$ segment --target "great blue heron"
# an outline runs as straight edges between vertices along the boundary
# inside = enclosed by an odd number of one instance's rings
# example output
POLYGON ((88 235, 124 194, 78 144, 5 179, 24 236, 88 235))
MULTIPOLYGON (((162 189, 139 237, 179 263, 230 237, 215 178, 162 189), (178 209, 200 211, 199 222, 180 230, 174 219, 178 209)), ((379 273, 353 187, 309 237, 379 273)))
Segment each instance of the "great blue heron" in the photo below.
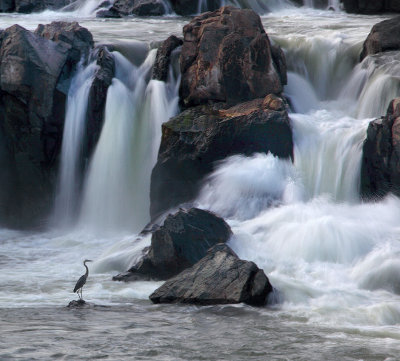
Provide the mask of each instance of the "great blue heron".
POLYGON ((88 259, 84 260, 83 265, 84 265, 86 269, 86 273, 80 277, 75 286, 73 291, 74 293, 76 292, 81 300, 83 299, 82 296, 82 289, 86 282, 89 272, 89 270, 86 264, 86 262, 92 262, 92 260, 86 260, 88 259), (80 294, 79 292, 80 290, 80 294))

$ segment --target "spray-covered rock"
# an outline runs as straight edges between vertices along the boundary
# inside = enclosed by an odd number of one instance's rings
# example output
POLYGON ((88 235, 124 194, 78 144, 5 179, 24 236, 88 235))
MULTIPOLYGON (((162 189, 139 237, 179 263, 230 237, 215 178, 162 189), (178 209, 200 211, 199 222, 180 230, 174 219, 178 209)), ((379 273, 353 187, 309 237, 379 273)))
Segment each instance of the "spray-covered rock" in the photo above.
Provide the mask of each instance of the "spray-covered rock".
POLYGON ((195 208, 193 208, 187 211, 182 209, 174 214, 170 214, 165 220, 163 225, 152 232, 151 245, 147 253, 139 263, 130 269, 127 273, 116 276, 112 279, 120 281, 128 281, 138 279, 149 279, 164 280, 176 275, 185 269, 192 266, 206 255, 208 249, 218 243, 224 243, 228 241, 232 233, 228 224, 221 218, 210 212, 195 208))
POLYGON ((237 105, 230 108, 222 103, 211 106, 199 106, 190 108, 163 124, 162 131, 162 138, 157 163, 153 169, 151 180, 151 213, 152 219, 170 208, 192 200, 196 197, 205 176, 211 172, 216 162, 234 154, 241 154, 250 155, 257 152, 270 153, 282 158, 293 158, 293 144, 291 127, 287 111, 287 104, 283 99, 273 95, 269 95, 264 99, 258 99, 237 105))
POLYGON ((367 139, 364 141, 361 177, 361 193, 363 197, 368 198, 382 197, 390 191, 400 196, 400 98, 395 98, 389 105, 386 116, 370 122, 367 132, 367 139))
POLYGON ((195 18, 184 27, 184 41, 180 60, 182 76, 180 95, 184 104, 188 106, 207 103, 211 101, 227 102, 233 104, 243 101, 263 97, 270 93, 281 94, 283 87, 282 79, 286 79, 286 74, 280 74, 279 70, 283 70, 284 57, 283 53, 275 52, 275 58, 271 51, 271 45, 268 36, 265 32, 258 14, 251 10, 244 10, 231 7, 224 7, 216 11, 205 13, 195 18))
POLYGON ((266 304, 268 295, 273 291, 273 289, 264 271, 260 269, 252 262, 240 260, 236 254, 225 244, 218 244, 209 250, 206 256, 192 267, 184 271, 175 277, 167 281, 150 296, 151 301, 155 303, 185 303, 201 305, 224 304, 245 303, 257 306, 262 306, 266 304))
MULTIPOLYGON (((400 15, 391 19, 386 20, 374 25, 363 45, 363 49, 360 56, 360 60, 363 60, 366 56, 375 54, 381 52, 397 50, 400 50, 400 15)), ((399 9, 400 12, 400 6, 399 9)))

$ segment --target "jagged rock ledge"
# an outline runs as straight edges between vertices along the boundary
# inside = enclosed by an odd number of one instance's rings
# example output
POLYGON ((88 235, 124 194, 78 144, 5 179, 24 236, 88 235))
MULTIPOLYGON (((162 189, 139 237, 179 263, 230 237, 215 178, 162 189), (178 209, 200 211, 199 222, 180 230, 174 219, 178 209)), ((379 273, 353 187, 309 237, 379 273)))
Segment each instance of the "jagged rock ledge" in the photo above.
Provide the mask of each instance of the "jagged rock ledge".
POLYGON ((178 275, 166 282, 149 297, 153 303, 180 303, 202 305, 245 303, 256 306, 263 306, 267 303, 268 295, 274 290, 263 270, 261 270, 252 262, 240 260, 236 254, 225 244, 218 244, 209 250, 206 256, 192 267, 187 269, 178 275))

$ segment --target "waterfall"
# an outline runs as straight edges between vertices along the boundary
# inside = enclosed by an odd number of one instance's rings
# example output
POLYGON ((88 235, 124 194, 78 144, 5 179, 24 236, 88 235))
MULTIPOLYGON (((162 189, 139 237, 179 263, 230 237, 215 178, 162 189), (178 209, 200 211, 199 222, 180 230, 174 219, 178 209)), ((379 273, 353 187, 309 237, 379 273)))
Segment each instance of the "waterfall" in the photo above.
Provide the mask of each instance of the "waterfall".
POLYGON ((366 57, 361 64, 359 64, 354 68, 349 81, 341 93, 341 100, 351 99, 357 102, 356 116, 361 119, 368 117, 379 117, 385 114, 390 101, 400 95, 400 80, 398 76, 400 69, 400 56, 398 52, 387 52, 366 57))
POLYGON ((85 68, 81 63, 74 77, 72 78, 67 100, 65 121, 62 144, 59 176, 58 189, 55 202, 54 218, 54 222, 62 226, 66 226, 71 225, 75 219, 78 204, 77 203, 79 196, 81 165, 82 167, 82 157, 83 143, 87 108, 90 89, 95 71, 97 67, 96 62, 93 62, 85 68))
POLYGON ((157 154, 161 138, 161 124, 177 111, 177 79, 170 79, 168 84, 154 80, 149 81, 152 67, 155 58, 156 50, 152 50, 143 64, 137 67, 131 63, 118 52, 113 52, 116 63, 116 75, 108 91, 105 112, 105 122, 96 148, 90 163, 85 183, 83 201, 80 219, 80 224, 93 230, 107 232, 130 230, 134 232, 139 232, 149 220, 149 188, 151 172, 157 158, 157 154))

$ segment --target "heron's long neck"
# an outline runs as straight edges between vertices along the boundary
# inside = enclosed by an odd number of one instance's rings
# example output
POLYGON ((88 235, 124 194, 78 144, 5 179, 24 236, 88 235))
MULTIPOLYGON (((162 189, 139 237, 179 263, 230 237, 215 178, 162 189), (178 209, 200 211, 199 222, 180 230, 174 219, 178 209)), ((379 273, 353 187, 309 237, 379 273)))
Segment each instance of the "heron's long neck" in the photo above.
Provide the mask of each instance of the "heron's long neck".
POLYGON ((84 261, 84 265, 86 269, 86 274, 85 272, 86 278, 88 276, 89 272, 89 270, 85 262, 84 261))

